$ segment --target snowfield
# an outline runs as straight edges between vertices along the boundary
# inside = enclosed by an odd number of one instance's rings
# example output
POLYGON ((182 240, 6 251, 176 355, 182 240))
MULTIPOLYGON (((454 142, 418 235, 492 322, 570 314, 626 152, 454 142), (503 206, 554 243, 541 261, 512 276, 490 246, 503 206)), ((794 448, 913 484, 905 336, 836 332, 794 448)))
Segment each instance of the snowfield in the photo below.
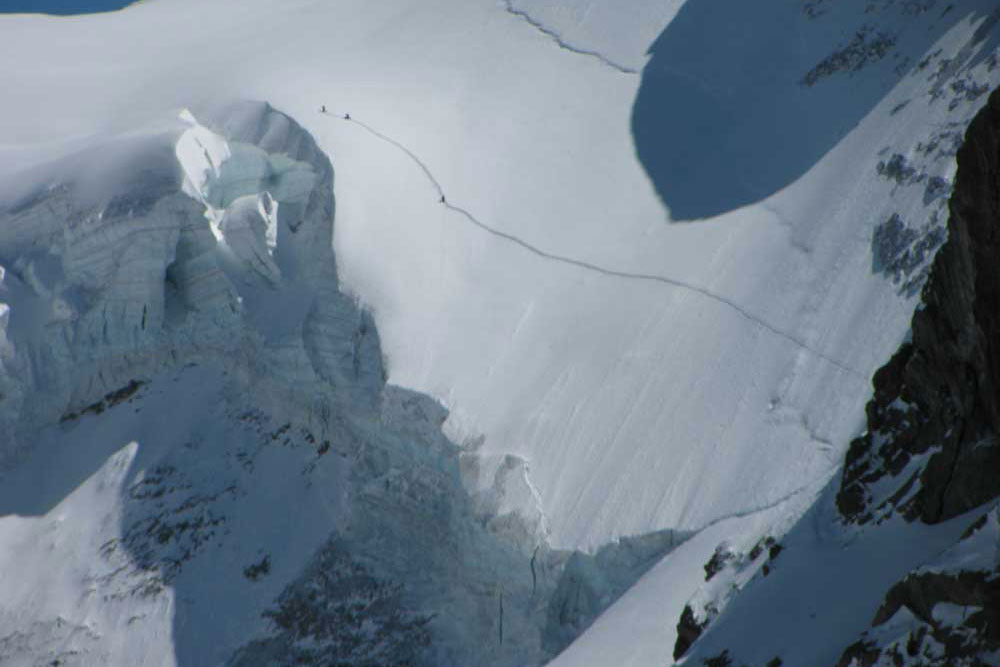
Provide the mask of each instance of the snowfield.
MULTIPOLYGON (((89 646, 85 664, 264 664, 285 638, 234 653, 266 626, 260 615, 303 571, 315 550, 359 511, 405 542, 407 534, 370 490, 417 460, 428 478, 399 482, 402 496, 421 507, 426 479, 459 479, 470 499, 453 516, 476 516, 483 529, 456 528, 456 545, 477 562, 454 566, 444 545, 409 565, 375 534, 343 538, 367 559, 363 576, 419 581, 384 626, 417 644, 426 628, 442 642, 437 664, 536 664, 551 657, 644 574, 554 665, 648 665, 669 663, 681 610, 689 603, 721 610, 764 561, 740 555, 717 583, 706 587, 704 565, 724 542, 741 555, 766 536, 794 535, 799 554, 839 553, 844 537, 802 528, 829 510, 829 484, 863 422, 871 375, 904 340, 929 262, 941 241, 957 141, 999 76, 994 2, 834 3, 613 0, 287 0, 148 0, 118 13, 68 18, 0 14, 0 266, 0 456, 6 468, 0 529, 0 655, 23 665, 58 648, 89 646), (236 539, 253 533, 250 509, 233 509, 234 534, 206 564, 159 581, 166 593, 133 603, 89 601, 93 563, 51 555, 58 548, 86 553, 125 536, 129 492, 199 424, 234 418, 162 389, 173 372, 182 390, 299 419, 315 434, 347 420, 350 444, 434 442, 434 455, 408 453, 365 478, 323 462, 317 488, 298 489, 299 459, 236 480, 237 494, 266 478, 270 491, 252 496, 274 532, 259 552, 236 539), (84 414, 78 428, 58 421, 136 379, 159 381, 142 404, 145 414, 174 413, 161 434, 140 419, 84 414), (275 577, 252 598, 226 597, 224 578, 202 593, 193 582, 264 557, 273 558, 275 577), (421 417, 414 437, 410 411, 380 408, 384 390, 428 395, 448 413, 421 417), (577 566, 594 599, 555 619, 540 599, 571 599, 557 575, 577 566), (234 618, 180 622, 181 590, 203 607, 225 598, 234 618), (280 503, 292 514, 318 503, 327 513, 283 530, 280 503), (245 100, 262 100, 303 128, 312 141, 245 100), (110 222, 75 217, 86 203, 100 203, 110 222), (93 451, 82 462, 65 455, 76 437, 93 451), (427 583, 456 566, 458 583, 427 583), (78 615, 72 633, 61 626, 68 608, 78 615), (651 539, 620 548, 619 537, 651 539), (141 613, 143 632, 125 629, 141 613), (543 561, 554 579, 539 584, 543 561)), ((870 599, 961 528, 951 523, 918 554, 900 555, 872 576, 870 599)), ((864 609, 854 619, 824 626, 823 660, 866 625, 864 609)), ((240 452, 238 428, 216 425, 220 451, 240 452)), ((808 664, 805 639, 786 665, 808 664)), ((858 563, 882 543, 860 541, 858 563)), ((436 504, 414 514, 433 525, 436 504)), ((238 464, 219 453, 213 471, 238 464)), ((794 598, 795 578, 776 599, 794 598)))

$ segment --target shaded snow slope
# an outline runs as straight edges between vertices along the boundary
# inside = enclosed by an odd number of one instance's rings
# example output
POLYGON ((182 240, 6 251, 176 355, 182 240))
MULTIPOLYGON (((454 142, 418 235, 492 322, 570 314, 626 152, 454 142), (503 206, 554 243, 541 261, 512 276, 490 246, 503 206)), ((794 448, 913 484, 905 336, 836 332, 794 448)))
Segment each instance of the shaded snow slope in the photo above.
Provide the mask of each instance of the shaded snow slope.
POLYGON ((974 521, 955 543, 903 577, 889 589, 871 624, 858 641, 846 648, 838 664, 904 665, 955 666, 994 664, 1000 659, 996 612, 1000 590, 996 572, 998 551, 997 510, 995 506, 974 521))
MULTIPOLYGON (((559 547, 594 549, 624 535, 730 532, 737 552, 792 524, 840 465, 845 446, 861 425, 871 375, 903 338, 929 259, 942 239, 942 214, 960 134, 997 78, 992 2, 838 4, 824 1, 774 4, 742 31, 741 7, 718 19, 709 0, 638 5, 631 14, 610 3, 440 0, 384 3, 155 0, 112 15, 61 20, 17 16, 0 18, 0 57, 23 65, 0 70, 0 169, 9 198, 0 238, 8 316, 0 357, 6 369, 4 429, 18 429, 5 453, 29 457, 36 427, 87 406, 174 359, 243 355, 320 424, 326 402, 375 412, 384 366, 389 382, 431 395, 449 408, 444 430, 461 449, 457 466, 476 509, 507 513, 512 524, 492 529, 559 547), (226 128, 219 104, 235 98, 265 99, 300 121, 317 142, 305 154, 237 112, 226 128), (337 225, 298 224, 332 217, 332 195, 299 196, 298 183, 330 179, 325 154, 337 158, 337 225), (664 196, 664 182, 690 156, 689 209, 664 196), (668 115, 641 116, 652 86, 655 101, 678 96, 668 115), (60 173, 81 173, 80 164, 95 165, 94 173, 51 193, 60 173), (139 187, 104 173, 132 174, 128 157, 143 155, 139 187), (339 292, 341 285, 373 312, 370 318, 339 292), (43 169, 23 178, 10 163, 43 169)), ((603 650, 645 665, 660 642, 669 655, 685 602, 715 595, 677 589, 639 642, 611 633, 603 650)), ((683 559, 663 561, 644 582, 690 580, 719 544, 705 536, 683 559)), ((594 595, 600 602, 562 616, 572 626, 615 596, 594 595)), ((652 605, 662 589, 651 585, 641 600, 621 604, 652 605)))
MULTIPOLYGON (((964 2, 950 8, 942 3, 871 2, 865 7, 821 1, 793 10, 792 3, 736 4, 718 0, 685 3, 649 50, 652 56, 644 72, 631 119, 638 154, 675 222, 707 219, 768 198, 794 183, 843 140, 896 88, 903 78, 919 79, 923 88, 937 88, 944 97, 951 97, 948 87, 961 72, 970 72, 992 54, 998 38, 990 30, 995 20, 991 3, 964 2), (957 35, 948 33, 964 22, 972 23, 957 35), (944 45, 957 38, 958 45, 944 45)), ((896 98, 900 105, 912 96, 896 98)))
POLYGON ((777 657, 786 665, 835 665, 845 647, 870 623, 888 586, 909 570, 935 557, 965 530, 972 518, 964 517, 935 527, 908 525, 898 522, 856 535, 844 534, 832 528, 836 513, 831 485, 810 511, 781 540, 782 549, 766 569, 757 570, 755 579, 740 593, 692 649, 685 663, 696 665, 727 650, 734 664, 763 665, 777 657))

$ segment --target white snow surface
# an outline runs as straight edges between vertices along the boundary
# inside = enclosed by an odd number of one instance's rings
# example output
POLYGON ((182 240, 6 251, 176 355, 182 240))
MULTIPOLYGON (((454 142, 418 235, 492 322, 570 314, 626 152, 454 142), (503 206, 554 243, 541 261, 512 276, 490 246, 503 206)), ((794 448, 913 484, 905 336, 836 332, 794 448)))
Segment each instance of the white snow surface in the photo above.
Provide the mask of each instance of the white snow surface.
MULTIPOLYGON (((25 64, 3 69, 2 145, 18 148, 133 126, 163 108, 191 108, 234 96, 263 99, 300 120, 337 163, 336 243, 342 280, 375 314, 393 383, 430 393, 450 408, 449 433, 460 442, 482 439, 481 453, 525 458, 555 545, 593 547, 616 536, 670 527, 693 530, 721 517, 763 506, 833 472, 860 422, 870 374, 901 341, 914 301, 899 298, 889 282, 869 271, 871 229, 894 211, 919 206, 918 192, 894 202, 873 173, 878 151, 898 136, 904 142, 948 115, 944 103, 891 117, 886 112, 925 84, 921 77, 906 78, 803 177, 763 202, 699 223, 673 224, 637 160, 628 121, 640 78, 560 47, 528 22, 491 2, 261 2, 158 0, 109 15, 68 19, 4 17, 2 56, 25 64), (431 183, 406 154, 355 124, 317 113, 319 105, 351 115, 409 148, 428 167, 449 198, 483 222, 545 251, 626 273, 660 275, 711 292, 729 303, 677 285, 603 274, 547 259, 489 234, 440 205, 431 183)), ((619 11, 594 49, 613 38, 626 51, 649 47, 650 15, 669 22, 672 13, 651 2, 635 13, 619 11)), ((846 34, 826 26, 817 45, 788 66, 789 87, 846 34)), ((982 18, 966 11, 933 47, 959 49, 982 18)), ((559 2, 569 16, 588 3, 559 2)))
MULTIPOLYGON (((961 76, 994 86, 1000 76, 981 58, 990 42, 976 36, 994 7, 984 0, 958 3, 945 18, 889 12, 867 19, 859 8, 816 3, 826 14, 810 20, 799 3, 777 3, 773 31, 733 40, 728 31, 675 68, 678 77, 697 77, 701 63, 721 71, 720 81, 746 81, 742 67, 758 66, 753 82, 786 110, 813 94, 845 107, 836 140, 786 185, 708 220, 675 221, 639 160, 630 121, 649 47, 672 22, 698 17, 711 2, 633 0, 627 10, 609 0, 397 0, 393 2, 297 0, 151 0, 117 13, 86 17, 0 16, 0 62, 19 64, 0 68, 0 177, 123 135, 125 152, 171 135, 188 194, 207 207, 215 238, 273 283, 282 271, 270 258, 277 244, 277 202, 261 194, 265 171, 292 202, 303 171, 254 147, 230 144, 196 122, 203 110, 236 99, 262 99, 300 121, 331 159, 336 173, 334 240, 340 284, 374 313, 391 383, 429 394, 449 408, 446 432, 494 474, 511 460, 512 494, 489 502, 523 512, 555 547, 594 549, 618 537, 667 529, 703 531, 654 570, 591 631, 626 626, 630 631, 585 634, 581 642, 599 642, 606 662, 594 662, 582 643, 559 664, 661 664, 673 645, 673 624, 695 587, 662 591, 695 576, 722 539, 740 540, 793 522, 840 466, 846 446, 862 425, 871 374, 904 339, 916 299, 873 268, 872 233, 895 212, 919 227, 944 205, 917 188, 879 177, 875 166, 898 152, 930 177, 953 178, 953 159, 921 152, 920 145, 963 128, 985 98, 938 94, 961 76), (893 31, 908 51, 807 87, 803 75, 845 43, 870 19, 893 31), (856 109, 850 100, 882 89, 869 108, 856 109), (753 49, 744 62, 737 46, 758 41, 777 50, 753 49), (627 625, 654 604, 656 623, 627 625)), ((263 337, 285 335, 267 308, 296 309, 293 286, 246 309, 263 337)), ((5 519, 1 530, 17 545, 37 540, 50 516, 35 520, 5 519)), ((796 141, 789 126, 789 144, 766 147, 758 161, 771 165, 796 141)), ((40 330, 61 316, 57 309, 21 319, 40 330)), ((6 306, 0 306, 0 364, 8 347, 6 306)), ((708 89, 706 100, 724 103, 736 84, 708 89)), ((238 298, 221 288, 204 301, 221 304, 238 298)), ((13 175, 0 190, 44 177, 13 175)), ((790 120, 809 130, 810 114, 790 120)))

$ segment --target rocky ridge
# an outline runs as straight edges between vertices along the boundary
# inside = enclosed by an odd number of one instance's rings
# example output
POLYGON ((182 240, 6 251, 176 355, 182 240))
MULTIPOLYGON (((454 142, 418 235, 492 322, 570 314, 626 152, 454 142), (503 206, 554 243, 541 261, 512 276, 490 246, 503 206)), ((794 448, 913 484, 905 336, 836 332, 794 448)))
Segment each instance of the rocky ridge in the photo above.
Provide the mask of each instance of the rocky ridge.
POLYGON ((1000 380, 1000 273, 995 270, 1000 254, 1000 239, 994 231, 1000 210, 996 195, 1000 187, 1000 97, 995 92, 970 126, 957 158, 958 172, 949 207, 948 239, 936 255, 929 279, 922 291, 922 304, 913 317, 911 338, 873 378, 874 397, 867 407, 867 431, 849 447, 837 504, 845 521, 854 525, 877 522, 895 514, 933 524, 961 514, 1000 495, 1000 480, 982 472, 1000 467, 1000 405, 996 400, 1000 380))

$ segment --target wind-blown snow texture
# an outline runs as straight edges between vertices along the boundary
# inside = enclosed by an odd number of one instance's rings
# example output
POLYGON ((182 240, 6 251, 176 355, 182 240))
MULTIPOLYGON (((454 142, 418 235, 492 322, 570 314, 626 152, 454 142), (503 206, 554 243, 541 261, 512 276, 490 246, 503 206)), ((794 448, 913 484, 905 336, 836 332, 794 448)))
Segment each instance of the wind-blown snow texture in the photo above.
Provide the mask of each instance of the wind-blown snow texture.
MULTIPOLYGON (((25 663, 66 647, 129 662, 153 655, 167 663, 286 661, 358 646, 344 661, 412 659, 460 664, 531 664, 562 648, 650 565, 647 575, 558 658, 558 664, 663 664, 672 654, 678 617, 687 605, 698 620, 716 616, 764 563, 756 545, 795 526, 837 470, 871 392, 867 379, 901 342, 941 231, 957 141, 997 78, 993 3, 777 3, 761 8, 702 0, 633 3, 439 0, 385 3, 153 0, 116 14, 60 20, 21 16, 0 18, 2 68, 0 122, 0 263, 4 268, 0 425, 10 488, 29 489, 42 461, 84 439, 95 451, 67 459, 44 503, 6 509, 13 563, 36 559, 52 535, 86 554, 116 539, 104 562, 163 589, 137 603, 133 584, 107 583, 130 603, 96 602, 105 573, 86 559, 50 562, 60 573, 20 618, 0 646, 25 663), (181 471, 176 481, 158 482, 153 507, 132 497, 160 466, 181 471), (263 507, 274 530, 258 547, 245 542, 253 507, 263 507), (376 622, 334 637, 323 630, 357 612, 368 608, 376 622), (264 99, 289 116, 260 125, 261 106, 230 106, 235 99, 264 99), (185 459, 185 441, 199 433, 213 453, 201 465, 185 459), (256 438, 291 448, 265 447, 267 462, 240 473, 256 438), (719 578, 705 583, 702 566, 716 554, 734 554, 719 578), (239 610, 230 622, 198 616, 218 599, 239 610), (151 540, 171 512, 179 517, 162 550, 151 540), (303 608, 309 589, 345 607, 303 608), (149 629, 111 642, 139 614, 149 629), (87 515, 67 536, 57 518, 87 515), (208 470, 232 470, 233 484, 215 482, 208 470), (604 547, 632 534, 641 547, 604 547), (153 415, 177 416, 158 434, 153 415), (303 524, 283 525, 290 507, 303 524)), ((825 657, 861 632, 860 624, 831 624, 825 657)), ((888 584, 913 565, 900 560, 871 577, 888 584)), ((799 554, 830 548, 821 538, 799 554)))

